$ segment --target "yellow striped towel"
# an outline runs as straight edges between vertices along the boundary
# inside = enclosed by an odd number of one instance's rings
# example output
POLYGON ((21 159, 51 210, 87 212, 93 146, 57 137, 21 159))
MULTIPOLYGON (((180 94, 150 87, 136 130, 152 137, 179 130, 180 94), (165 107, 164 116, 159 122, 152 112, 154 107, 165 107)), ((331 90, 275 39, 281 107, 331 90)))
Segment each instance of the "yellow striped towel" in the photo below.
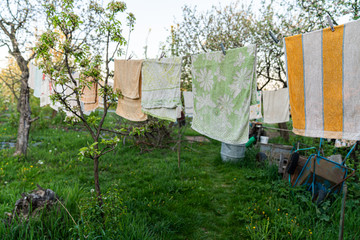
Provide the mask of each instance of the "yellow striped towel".
POLYGON ((336 26, 334 33, 329 28, 309 33, 285 38, 285 52, 287 67, 287 75, 289 88, 291 112, 293 123, 293 132, 297 134, 305 136, 354 140, 360 140, 360 25, 360 21, 354 21, 344 25, 336 26))

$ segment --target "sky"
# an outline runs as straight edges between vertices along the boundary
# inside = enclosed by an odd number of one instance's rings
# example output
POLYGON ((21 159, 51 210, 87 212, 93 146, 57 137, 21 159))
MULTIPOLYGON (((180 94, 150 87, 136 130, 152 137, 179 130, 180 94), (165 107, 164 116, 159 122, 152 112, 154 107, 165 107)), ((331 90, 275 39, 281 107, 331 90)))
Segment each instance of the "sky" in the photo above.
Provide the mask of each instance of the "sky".
MULTIPOLYGON (((202 12, 203 11, 210 10, 213 5, 218 6, 225 6, 237 0, 123 0, 127 5, 127 12, 132 12, 136 18, 135 27, 131 34, 129 44, 128 55, 133 52, 134 58, 144 58, 144 47, 146 44, 146 38, 148 37, 147 46, 148 44, 148 49, 147 54, 148 58, 154 58, 161 54, 159 54, 160 43, 165 42, 167 37, 169 34, 170 27, 174 24, 174 20, 181 21, 182 17, 182 6, 187 5, 192 7, 196 6, 198 11, 202 12), (149 29, 151 30, 149 34, 149 29)), ((7 52, 7 48, 0 48, 0 68, 5 67, 7 52)), ((128 30, 126 27, 123 32, 126 39, 128 38, 128 30)), ((252 2, 249 0, 243 0, 239 2, 246 4, 252 2)), ((254 2, 260 2, 260 0, 254 0, 254 2)), ((124 22, 124 27, 126 26, 124 22)))
MULTIPOLYGON (((213 5, 218 6, 225 6, 236 0, 159 0, 126 0, 128 10, 134 13, 137 20, 136 21, 134 30, 131 34, 129 45, 129 53, 133 52, 139 58, 144 57, 144 47, 146 44, 146 39, 148 35, 148 57, 153 58, 159 55, 160 42, 165 42, 168 35, 169 37, 171 25, 174 25, 176 18, 177 22, 182 21, 182 7, 185 5, 192 6, 196 6, 198 11, 202 12, 203 11, 210 10, 213 5), (149 34, 149 29, 151 30, 149 34)), ((242 3, 251 2, 242 0, 242 3)), ((126 38, 129 36, 125 33, 126 38)))

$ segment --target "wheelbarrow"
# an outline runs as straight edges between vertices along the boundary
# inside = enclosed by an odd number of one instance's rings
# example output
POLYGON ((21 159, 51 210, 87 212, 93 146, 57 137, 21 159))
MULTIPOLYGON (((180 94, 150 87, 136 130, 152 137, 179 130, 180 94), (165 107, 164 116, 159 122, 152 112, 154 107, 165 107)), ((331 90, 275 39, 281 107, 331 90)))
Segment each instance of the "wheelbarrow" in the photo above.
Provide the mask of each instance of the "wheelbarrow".
POLYGON ((355 170, 347 167, 345 164, 346 160, 354 149, 356 145, 355 143, 342 162, 336 162, 330 159, 321 156, 320 152, 322 141, 320 138, 320 144, 319 149, 316 154, 311 154, 306 160, 299 155, 299 151, 311 149, 311 148, 295 150, 291 156, 288 164, 286 170, 289 175, 289 182, 292 187, 299 186, 307 186, 307 189, 312 192, 312 199, 318 203, 322 201, 331 193, 338 193, 341 191, 345 181, 355 174, 355 170))

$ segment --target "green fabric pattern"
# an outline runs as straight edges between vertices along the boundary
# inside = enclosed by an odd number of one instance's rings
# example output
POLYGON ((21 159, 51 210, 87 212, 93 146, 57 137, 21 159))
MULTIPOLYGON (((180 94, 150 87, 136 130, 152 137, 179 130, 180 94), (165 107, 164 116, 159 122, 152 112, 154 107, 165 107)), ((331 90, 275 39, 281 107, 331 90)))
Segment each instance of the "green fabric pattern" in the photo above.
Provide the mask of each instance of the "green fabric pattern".
POLYGON ((144 60, 142 68, 142 99, 141 101, 142 111, 148 114, 158 118, 172 121, 176 121, 178 111, 177 108, 181 107, 180 88, 181 66, 182 59, 179 57, 174 58, 167 58, 159 60, 144 60))
POLYGON ((230 144, 242 144, 248 142, 249 126, 249 116, 250 102, 256 99, 256 84, 255 77, 256 55, 256 45, 249 46, 230 50, 227 50, 225 56, 221 51, 196 55, 192 57, 193 92, 194 96, 194 115, 192 124, 192 128, 202 134, 219 141, 230 144))

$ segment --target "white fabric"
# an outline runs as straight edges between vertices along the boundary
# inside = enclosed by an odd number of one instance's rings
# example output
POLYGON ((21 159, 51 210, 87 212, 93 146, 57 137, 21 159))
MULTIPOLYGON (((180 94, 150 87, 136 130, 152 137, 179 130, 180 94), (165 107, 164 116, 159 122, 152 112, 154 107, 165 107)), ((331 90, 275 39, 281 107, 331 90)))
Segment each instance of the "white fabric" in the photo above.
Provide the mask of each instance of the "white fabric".
POLYGON ((287 87, 276 91, 263 91, 263 101, 264 119, 264 123, 271 123, 269 124, 287 122, 289 121, 289 95, 287 87))
POLYGON ((41 96, 41 88, 42 84, 43 72, 38 67, 31 63, 29 65, 29 87, 34 90, 34 94, 33 95, 38 98, 42 97, 41 96))
POLYGON ((323 107, 323 90, 322 81, 314 81, 314 79, 322 79, 322 69, 318 67, 316 63, 322 61, 322 37, 321 39, 322 32, 318 31, 311 34, 303 34, 304 54, 304 59, 305 89, 304 93, 305 95, 305 99, 311 99, 311 101, 306 101, 305 105, 311 105, 305 107, 305 116, 313 116, 310 118, 305 118, 306 124, 306 129, 323 129, 324 124, 323 107))
POLYGON ((184 91, 186 92, 183 92, 184 99, 185 111, 185 116, 189 117, 193 117, 194 109, 193 93, 189 91, 184 91))
POLYGON ((30 62, 29 65, 29 73, 28 86, 32 89, 36 88, 35 87, 35 80, 36 70, 37 70, 34 64, 30 62))
MULTIPOLYGON (((250 106, 250 115, 249 120, 262 118, 261 107, 261 91, 256 91, 256 104, 250 106)), ((256 82, 255 80, 254 82, 256 82)))
POLYGON ((343 139, 354 140, 359 140, 360 138, 360 93, 360 21, 354 21, 344 25, 343 54, 343 122, 343 139))
POLYGON ((51 94, 52 89, 49 77, 48 77, 44 74, 43 73, 41 84, 41 88, 40 103, 40 107, 42 107, 47 105, 51 103, 50 96, 50 92, 51 94))

